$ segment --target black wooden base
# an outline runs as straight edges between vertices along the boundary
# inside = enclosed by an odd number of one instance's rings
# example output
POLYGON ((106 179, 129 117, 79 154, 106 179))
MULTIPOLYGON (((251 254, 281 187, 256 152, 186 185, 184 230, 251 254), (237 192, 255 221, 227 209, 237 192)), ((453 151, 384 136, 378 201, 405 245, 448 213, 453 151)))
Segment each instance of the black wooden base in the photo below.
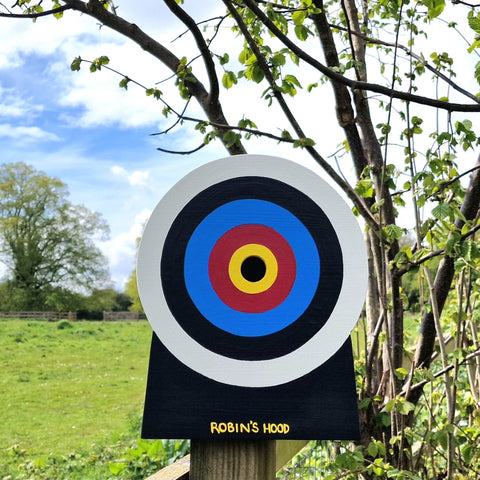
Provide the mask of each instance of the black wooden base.
POLYGON ((269 388, 247 388, 222 384, 200 375, 178 361, 153 334, 142 430, 142 438, 170 438, 219 439, 223 438, 280 439, 354 440, 359 438, 358 414, 351 343, 350 339, 325 363, 310 373, 292 382, 269 388))

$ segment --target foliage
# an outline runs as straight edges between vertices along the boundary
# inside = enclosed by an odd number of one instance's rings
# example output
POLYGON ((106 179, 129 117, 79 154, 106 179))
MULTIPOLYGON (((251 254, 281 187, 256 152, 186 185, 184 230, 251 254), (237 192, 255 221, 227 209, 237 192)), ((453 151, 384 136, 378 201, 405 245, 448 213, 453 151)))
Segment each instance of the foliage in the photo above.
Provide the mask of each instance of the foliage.
MULTIPOLYGON (((129 294, 119 292, 111 288, 95 289, 88 294, 58 288, 48 288, 48 292, 44 297, 44 301, 43 305, 38 305, 38 311, 77 312, 77 318, 87 320, 102 320, 104 311, 128 311, 132 303, 129 294)), ((28 304, 28 292, 20 288, 13 288, 10 281, 0 282, 0 311, 23 311, 23 307, 28 304)))
POLYGON ((22 450, 16 444, 7 449, 13 461, 21 462, 13 475, 2 476, 2 480, 18 480, 34 478, 40 480, 60 479, 71 480, 82 480, 86 478, 93 480, 102 480, 106 478, 120 478, 124 480, 144 480, 146 475, 151 475, 187 454, 189 450, 189 440, 161 440, 149 441, 136 437, 137 433, 129 429, 126 433, 122 434, 117 442, 110 444, 105 443, 93 444, 90 449, 71 452, 66 455, 51 454, 45 457, 39 457, 32 461, 25 461, 26 452, 22 450))
MULTIPOLYGON (((369 285, 365 313, 358 337, 364 340, 356 360, 362 436, 359 444, 337 447, 330 478, 478 478, 480 469, 478 454, 478 410, 480 406, 480 355, 478 310, 480 253, 476 240, 480 215, 480 160, 475 160, 479 139, 475 122, 479 109, 480 62, 471 59, 480 52, 480 7, 465 1, 429 0, 380 1, 284 0, 273 2, 222 0, 226 13, 206 21, 191 16, 183 2, 164 0, 164 5, 192 36, 191 50, 177 56, 162 43, 123 19, 110 2, 64 0, 55 5, 77 10, 135 41, 168 69, 179 96, 170 98, 156 87, 142 87, 131 72, 121 72, 121 89, 134 83, 161 106, 172 127, 193 121, 203 142, 193 152, 219 139, 231 155, 245 152, 246 140, 260 138, 295 148, 296 158, 314 160, 345 195, 366 227, 365 240, 369 259, 369 285), (338 118, 338 150, 325 152, 324 133, 312 111, 338 118), (241 87, 244 111, 234 121, 228 121, 220 95, 222 87, 233 94, 241 87), (415 281, 418 285, 418 317, 406 313, 406 301, 415 281), (275 120, 261 130, 262 110, 276 104, 275 120), (227 53, 220 39, 227 25, 235 37, 227 53), (204 113, 190 116, 190 101, 195 100, 204 113), (449 38, 449 49, 437 48, 442 37, 449 38), (413 238, 411 244, 400 243, 407 230, 413 238), (174 108, 182 100, 185 108, 174 108), (330 97, 335 105, 328 111, 330 97)), ((92 61, 76 57, 71 68, 78 71, 86 63, 94 74, 115 73, 109 57, 102 55, 92 61)), ((40 1, 21 2, 26 13, 35 18, 40 1)))
POLYGON ((183 457, 188 453, 190 445, 189 440, 160 440, 150 441, 142 439, 138 439, 136 445, 126 451, 120 460, 109 464, 109 468, 112 474, 125 479, 136 479, 143 480, 145 476, 151 474, 183 457))
POLYGON ((143 308, 139 297, 137 283, 136 271, 135 269, 129 277, 127 282, 125 286, 125 292, 130 298, 132 303, 128 309, 134 312, 143 312, 143 308))
POLYGON ((107 277, 106 261, 94 242, 107 233, 108 227, 99 215, 81 206, 74 206, 67 200, 68 194, 66 186, 58 179, 49 177, 24 163, 2 164, 0 171, 0 258, 7 267, 9 272, 8 282, 1 287, 7 290, 7 298, 12 310, 43 309, 50 304, 55 306, 64 304, 66 296, 70 296, 70 303, 76 292, 83 288, 89 291, 94 285, 105 281, 107 277))

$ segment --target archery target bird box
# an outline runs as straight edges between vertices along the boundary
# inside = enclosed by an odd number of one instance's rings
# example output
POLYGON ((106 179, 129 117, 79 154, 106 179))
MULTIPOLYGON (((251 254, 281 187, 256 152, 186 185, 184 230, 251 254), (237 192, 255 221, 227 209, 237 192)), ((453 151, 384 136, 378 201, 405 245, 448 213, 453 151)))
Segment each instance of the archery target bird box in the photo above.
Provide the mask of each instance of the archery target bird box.
POLYGON ((359 437, 357 404, 350 333, 360 314, 365 298, 367 272, 365 248, 361 229, 345 201, 320 177, 312 171, 293 162, 275 157, 255 155, 241 155, 211 162, 187 174, 158 203, 145 227, 138 253, 137 273, 140 298, 153 331, 142 431, 143 438, 204 438, 354 439, 359 437))

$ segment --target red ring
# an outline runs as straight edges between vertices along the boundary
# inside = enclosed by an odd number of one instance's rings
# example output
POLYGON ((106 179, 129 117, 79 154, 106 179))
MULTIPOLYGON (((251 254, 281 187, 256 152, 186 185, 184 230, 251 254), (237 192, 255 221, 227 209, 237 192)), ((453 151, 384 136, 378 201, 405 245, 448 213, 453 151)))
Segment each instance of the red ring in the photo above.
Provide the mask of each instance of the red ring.
POLYGON ((292 289, 296 276, 296 263, 293 250, 283 236, 273 229, 264 225, 254 224, 245 224, 232 228, 219 238, 212 250, 209 259, 209 275, 212 286, 218 296, 226 305, 235 310, 246 313, 261 313, 275 308, 284 301, 292 289), (230 278, 228 271, 229 262, 234 252, 242 246, 251 243, 263 245, 272 251, 278 263, 278 271, 277 278, 270 288, 263 292, 255 294, 245 293, 236 288, 230 278))

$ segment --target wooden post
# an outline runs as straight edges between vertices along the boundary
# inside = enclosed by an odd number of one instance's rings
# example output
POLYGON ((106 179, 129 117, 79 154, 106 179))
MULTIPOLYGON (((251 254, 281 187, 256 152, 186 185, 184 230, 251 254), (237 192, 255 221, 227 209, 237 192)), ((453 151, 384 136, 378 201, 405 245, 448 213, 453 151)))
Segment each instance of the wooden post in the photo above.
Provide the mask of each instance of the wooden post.
POLYGON ((190 480, 274 480, 276 472, 276 442, 272 440, 192 440, 191 447, 190 480))

